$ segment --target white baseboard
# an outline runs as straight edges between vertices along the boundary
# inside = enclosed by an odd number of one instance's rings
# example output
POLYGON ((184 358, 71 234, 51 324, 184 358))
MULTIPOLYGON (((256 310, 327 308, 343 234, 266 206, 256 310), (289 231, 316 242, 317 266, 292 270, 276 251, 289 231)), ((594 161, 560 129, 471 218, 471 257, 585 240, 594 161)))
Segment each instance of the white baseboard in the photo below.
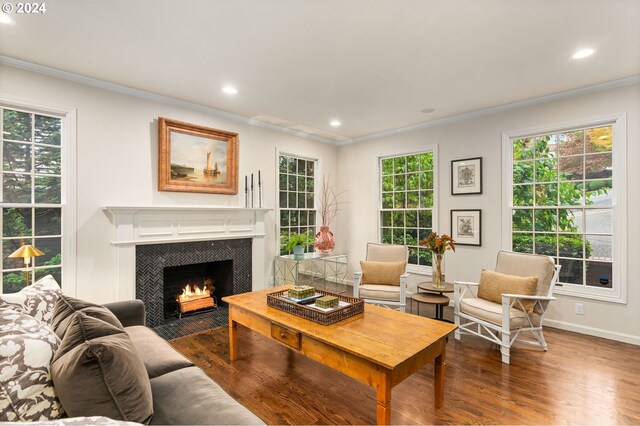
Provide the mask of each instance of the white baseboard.
POLYGON ((640 345, 640 336, 635 336, 591 327, 578 325, 556 320, 544 319, 544 326, 546 326, 579 333, 608 339, 636 345, 640 345))

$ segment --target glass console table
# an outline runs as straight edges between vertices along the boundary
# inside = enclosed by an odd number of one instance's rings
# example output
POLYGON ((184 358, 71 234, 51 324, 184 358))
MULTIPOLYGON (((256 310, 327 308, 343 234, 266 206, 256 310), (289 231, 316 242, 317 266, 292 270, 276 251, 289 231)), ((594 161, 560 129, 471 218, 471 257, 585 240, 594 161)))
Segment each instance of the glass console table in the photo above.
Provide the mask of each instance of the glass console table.
POLYGON ((347 271, 347 255, 327 255, 321 256, 314 252, 312 253, 305 253, 303 257, 295 260, 293 255, 284 255, 276 256, 274 260, 274 285, 277 286, 287 284, 304 285, 308 285, 328 291, 341 294, 347 292, 347 285, 346 281, 347 271))

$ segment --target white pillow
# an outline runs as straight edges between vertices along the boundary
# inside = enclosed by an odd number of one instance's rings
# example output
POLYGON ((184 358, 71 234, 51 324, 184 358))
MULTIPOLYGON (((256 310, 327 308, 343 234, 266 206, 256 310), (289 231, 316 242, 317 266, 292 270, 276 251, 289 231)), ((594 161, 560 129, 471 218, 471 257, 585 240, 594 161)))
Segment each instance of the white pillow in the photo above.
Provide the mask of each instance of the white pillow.
POLYGON ((52 420, 62 417, 64 412, 55 392, 49 371, 52 358, 60 343, 59 339, 49 326, 27 314, 6 308, 0 308, 0 422, 6 422, 52 420))
POLYGON ((54 305, 62 293, 61 289, 55 279, 52 275, 48 275, 36 281, 33 285, 24 288, 18 292, 0 295, 0 308, 5 307, 9 307, 13 309, 27 314, 41 321, 51 324, 54 305))

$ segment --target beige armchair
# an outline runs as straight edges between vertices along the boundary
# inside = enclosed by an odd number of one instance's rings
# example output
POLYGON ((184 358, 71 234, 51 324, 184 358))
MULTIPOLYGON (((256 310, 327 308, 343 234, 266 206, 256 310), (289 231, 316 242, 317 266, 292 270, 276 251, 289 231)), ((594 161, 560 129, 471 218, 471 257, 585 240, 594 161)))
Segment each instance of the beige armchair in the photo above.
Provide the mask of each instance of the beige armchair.
POLYGON ((547 344, 543 335, 542 325, 545 312, 551 300, 556 300, 552 296, 561 266, 555 264, 551 257, 539 255, 500 251, 497 257, 495 272, 483 270, 480 283, 454 281, 454 319, 458 328, 455 332, 455 339, 460 340, 462 334, 470 334, 478 336, 500 345, 503 363, 510 364, 510 348, 523 332, 530 332, 535 340, 520 338, 521 342, 542 346, 546 352, 547 344))
POLYGON ((366 302, 397 308, 404 313, 406 306, 406 297, 407 279, 409 275, 406 271, 408 252, 406 246, 400 245, 368 243, 367 247, 366 260, 361 262, 361 272, 355 272, 353 280, 353 296, 363 298, 366 302))

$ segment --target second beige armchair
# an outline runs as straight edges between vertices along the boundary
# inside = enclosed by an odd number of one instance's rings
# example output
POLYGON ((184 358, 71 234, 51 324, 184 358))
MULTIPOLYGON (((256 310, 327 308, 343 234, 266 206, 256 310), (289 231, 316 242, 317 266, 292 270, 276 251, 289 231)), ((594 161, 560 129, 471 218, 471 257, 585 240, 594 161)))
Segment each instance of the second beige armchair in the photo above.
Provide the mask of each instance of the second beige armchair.
POLYGON ((408 252, 406 246, 389 244, 368 243, 367 247, 366 260, 360 262, 362 271, 354 273, 353 286, 353 296, 362 298, 368 303, 378 304, 398 309, 404 313, 406 306, 406 297, 407 279, 409 275, 406 271, 408 252))

